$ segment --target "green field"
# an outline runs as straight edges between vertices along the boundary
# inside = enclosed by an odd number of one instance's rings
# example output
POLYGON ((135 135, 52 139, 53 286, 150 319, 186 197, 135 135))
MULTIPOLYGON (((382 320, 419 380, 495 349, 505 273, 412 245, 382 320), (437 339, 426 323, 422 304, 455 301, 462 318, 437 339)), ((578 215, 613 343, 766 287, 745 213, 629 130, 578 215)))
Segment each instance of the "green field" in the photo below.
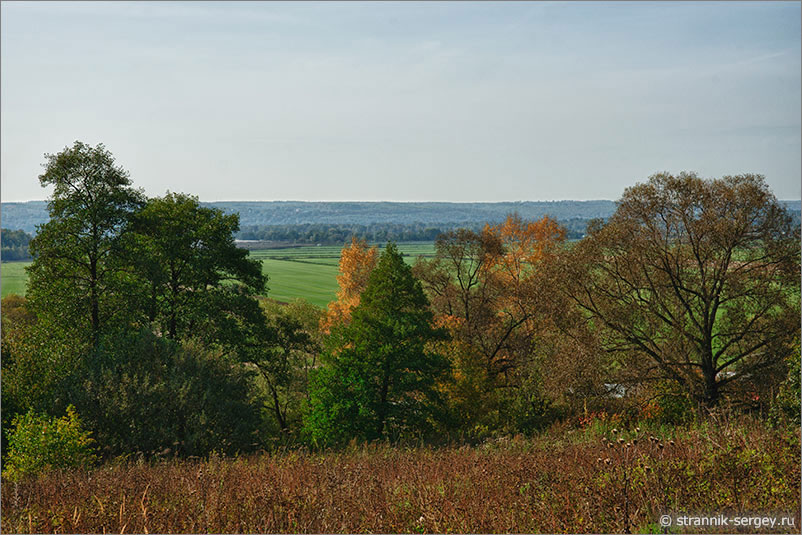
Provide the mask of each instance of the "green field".
POLYGON ((25 293, 25 287, 27 278, 27 274, 24 269, 30 262, 19 261, 17 262, 3 262, 0 266, 0 284, 2 291, 2 298, 9 294, 17 294, 21 295, 25 293))
MULTIPOLYGON (((338 287, 336 279, 341 249, 339 246, 308 246, 288 248, 257 250, 251 251, 251 258, 262 260, 263 272, 269 276, 267 297, 286 302, 302 297, 316 306, 324 307, 334 298, 338 287)), ((24 294, 26 277, 24 269, 31 262, 3 262, 2 267, 2 297, 12 293, 24 294)), ((431 256, 434 251, 434 243, 399 244, 399 249, 410 264, 419 256, 431 256)))

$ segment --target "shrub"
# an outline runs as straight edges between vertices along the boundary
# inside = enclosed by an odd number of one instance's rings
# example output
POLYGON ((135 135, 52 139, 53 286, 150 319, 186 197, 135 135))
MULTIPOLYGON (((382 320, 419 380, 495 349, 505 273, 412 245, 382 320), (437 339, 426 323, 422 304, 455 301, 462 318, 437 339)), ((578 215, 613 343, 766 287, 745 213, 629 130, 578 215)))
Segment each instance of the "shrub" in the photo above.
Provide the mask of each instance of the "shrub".
POLYGON ((529 435, 536 431, 540 431, 553 424, 565 416, 565 408, 558 405, 546 395, 539 374, 530 372, 528 377, 524 378, 521 385, 505 397, 502 402, 502 406, 507 429, 511 433, 523 433, 529 435))
POLYGON ((640 413, 640 418, 647 422, 659 424, 678 425, 688 423, 694 419, 694 405, 687 393, 683 391, 678 384, 668 381, 661 381, 654 387, 653 392, 654 397, 643 407, 640 413))
POLYGON ((17 480, 27 475, 37 474, 50 469, 54 469, 88 466, 96 461, 93 445, 94 441, 90 436, 90 431, 84 431, 75 408, 71 405, 66 408, 66 416, 58 419, 35 413, 31 410, 14 418, 8 439, 9 451, 3 476, 13 480, 17 480))
POLYGON ((205 455, 215 450, 230 454, 251 449, 257 438, 259 423, 259 405, 251 397, 250 376, 243 367, 194 340, 176 343, 144 330, 137 333, 129 333, 103 343, 99 352, 90 364, 90 374, 83 386, 82 411, 91 426, 104 457, 141 452, 149 456, 158 454, 205 455))

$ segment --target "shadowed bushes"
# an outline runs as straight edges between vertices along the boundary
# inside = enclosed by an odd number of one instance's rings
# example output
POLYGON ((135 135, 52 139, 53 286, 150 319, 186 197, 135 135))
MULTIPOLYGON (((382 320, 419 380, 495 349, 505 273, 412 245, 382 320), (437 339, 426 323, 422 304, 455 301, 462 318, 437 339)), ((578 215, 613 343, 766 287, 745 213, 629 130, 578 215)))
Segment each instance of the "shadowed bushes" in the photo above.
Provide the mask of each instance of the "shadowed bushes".
POLYGON ((204 455, 214 450, 229 454, 253 449, 260 423, 258 405, 253 402, 248 372, 219 353, 191 340, 180 344, 159 337, 147 331, 112 339, 89 363, 90 370, 83 389, 81 413, 91 424, 104 455, 109 456, 140 452, 150 455, 204 455))

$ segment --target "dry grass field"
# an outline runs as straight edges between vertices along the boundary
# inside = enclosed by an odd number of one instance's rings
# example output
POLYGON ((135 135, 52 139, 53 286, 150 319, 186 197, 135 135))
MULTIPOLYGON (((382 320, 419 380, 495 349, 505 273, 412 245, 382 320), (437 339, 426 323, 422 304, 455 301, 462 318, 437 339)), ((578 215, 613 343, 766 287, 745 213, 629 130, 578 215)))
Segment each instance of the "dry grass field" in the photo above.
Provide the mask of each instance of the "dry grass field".
MULTIPOLYGON (((358 444, 337 452, 283 451, 233 459, 213 458, 201 460, 119 461, 88 471, 55 472, 17 484, 7 482, 2 487, 2 532, 170 533, 371 532, 661 532, 657 518, 665 512, 709 512, 795 513, 798 527, 800 503, 799 432, 779 433, 753 421, 738 424, 673 430, 671 435, 653 436, 654 431, 562 431, 535 439, 511 438, 473 446, 432 448, 358 444)), ((800 532, 786 527, 779 531, 800 532)))

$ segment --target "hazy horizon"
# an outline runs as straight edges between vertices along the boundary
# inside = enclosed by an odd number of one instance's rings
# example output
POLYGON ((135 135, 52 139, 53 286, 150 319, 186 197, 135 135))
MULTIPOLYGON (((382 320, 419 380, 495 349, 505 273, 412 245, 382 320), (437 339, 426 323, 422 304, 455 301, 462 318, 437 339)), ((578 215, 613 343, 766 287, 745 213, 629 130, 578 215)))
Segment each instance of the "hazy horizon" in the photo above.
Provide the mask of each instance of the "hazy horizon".
POLYGON ((298 200, 314 202, 504 202, 566 200, 617 200, 626 188, 659 172, 694 171, 706 178, 745 173, 763 174, 778 199, 796 200, 802 197, 802 35, 800 2, 579 2, 424 3, 2 2, 0 192, 3 202, 43 200, 50 194, 37 183, 45 153, 56 153, 77 140, 106 146, 147 195, 162 195, 168 190, 196 194, 203 202, 298 200))

